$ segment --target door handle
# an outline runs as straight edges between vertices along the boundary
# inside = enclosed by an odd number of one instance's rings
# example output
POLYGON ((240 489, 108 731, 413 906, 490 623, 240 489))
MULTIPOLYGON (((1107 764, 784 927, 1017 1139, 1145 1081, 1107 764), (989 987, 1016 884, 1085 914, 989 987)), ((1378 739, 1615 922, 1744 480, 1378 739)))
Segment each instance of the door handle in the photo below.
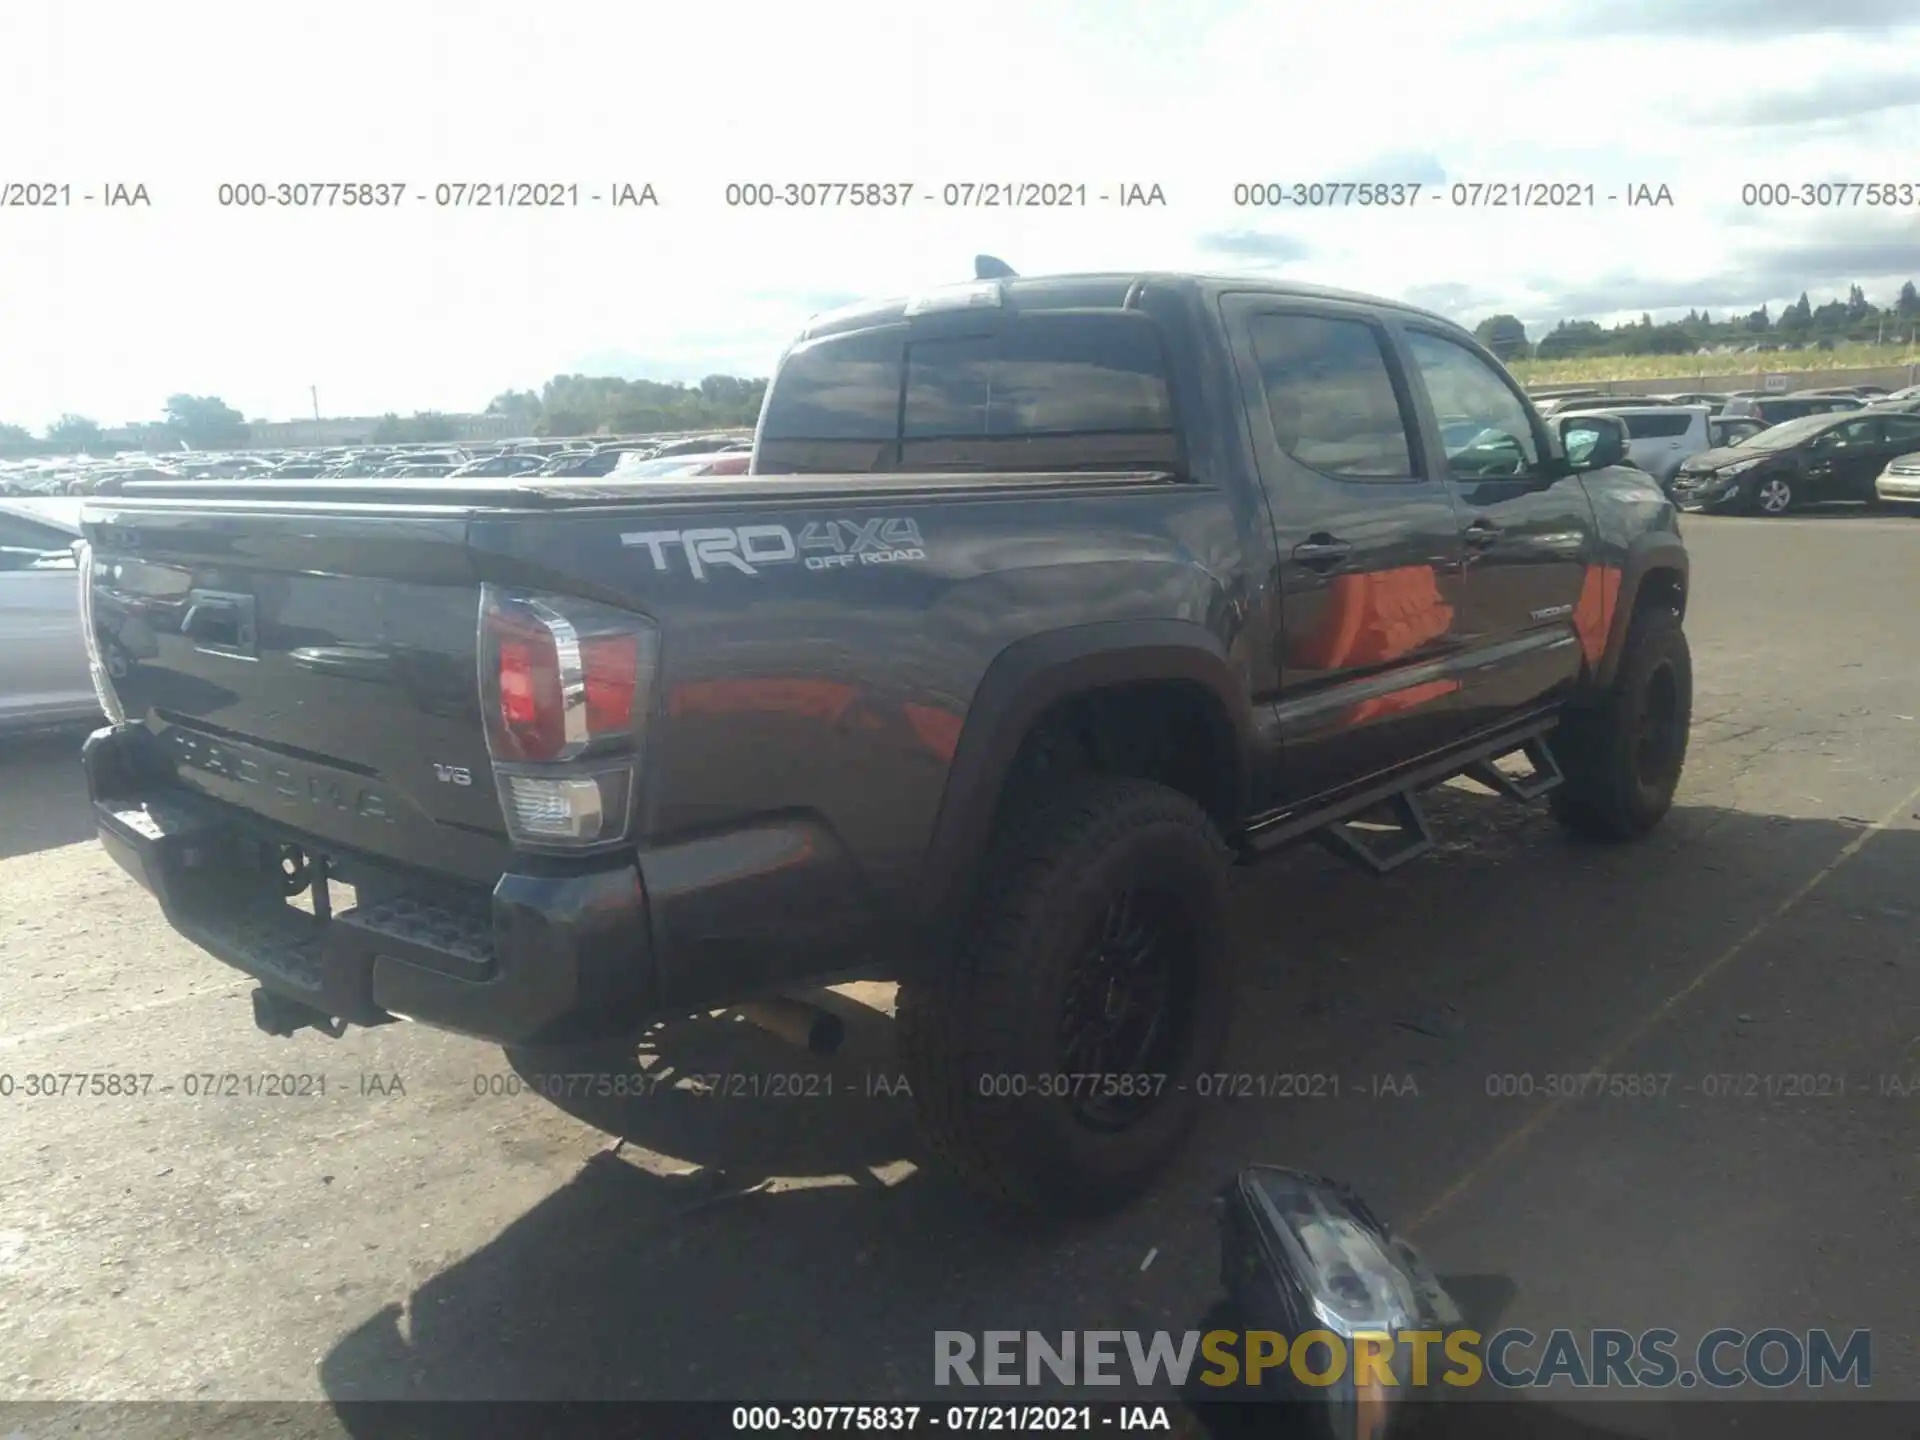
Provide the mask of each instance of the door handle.
POLYGON ((187 608, 180 625, 180 635, 195 642, 196 648, 222 653, 252 656, 255 645, 255 602, 252 596, 205 590, 189 591, 187 608))
POLYGON ((1474 548, 1484 548, 1493 544, 1499 537, 1500 527, 1489 521, 1483 519, 1472 522, 1462 533, 1463 542, 1474 548))
POLYGON ((1292 558, 1303 567, 1323 572, 1333 569, 1345 561, 1351 552, 1351 544, 1324 533, 1317 533, 1293 548, 1292 558))

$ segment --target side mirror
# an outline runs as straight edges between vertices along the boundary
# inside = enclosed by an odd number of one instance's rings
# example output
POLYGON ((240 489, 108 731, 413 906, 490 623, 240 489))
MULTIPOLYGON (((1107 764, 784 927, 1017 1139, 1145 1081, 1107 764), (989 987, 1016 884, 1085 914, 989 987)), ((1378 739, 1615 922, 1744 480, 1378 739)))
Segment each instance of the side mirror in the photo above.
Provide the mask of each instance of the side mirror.
POLYGON ((1556 425, 1569 466, 1576 471, 1596 470, 1620 464, 1626 459, 1628 436, 1624 422, 1610 415, 1584 414, 1560 419, 1556 425))
POLYGON ((1302 1383, 1292 1363, 1262 1372, 1261 1389, 1314 1417, 1312 1427, 1319 1440, 1372 1440, 1401 1430, 1411 1405, 1445 1396, 1440 1344, 1428 1353, 1424 1389, 1414 1386, 1416 1342, 1402 1338, 1417 1332, 1446 1334, 1460 1329, 1464 1315, 1411 1245, 1391 1232, 1351 1189, 1331 1180, 1279 1167, 1253 1166, 1241 1171, 1221 1192, 1222 1275, 1243 1331, 1275 1331, 1291 1347, 1312 1331, 1331 1336, 1340 1353, 1331 1357, 1314 1345, 1310 1374, 1331 1377, 1331 1383, 1302 1383))

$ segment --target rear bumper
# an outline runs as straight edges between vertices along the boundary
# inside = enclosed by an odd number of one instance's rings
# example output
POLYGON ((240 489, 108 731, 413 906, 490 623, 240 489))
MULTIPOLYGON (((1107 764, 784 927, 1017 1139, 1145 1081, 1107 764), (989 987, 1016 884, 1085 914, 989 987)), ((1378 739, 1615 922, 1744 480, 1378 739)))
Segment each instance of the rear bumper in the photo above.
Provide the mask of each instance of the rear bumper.
POLYGON ((116 862, 155 896, 173 929, 281 997, 357 1025, 403 1018, 508 1044, 629 1033, 654 1014, 733 1002, 846 966, 849 942, 866 921, 843 852, 805 825, 760 827, 546 873, 509 871, 489 891, 351 857, 336 857, 340 875, 357 888, 359 903, 323 918, 291 903, 278 876, 276 843, 300 842, 239 809, 169 784, 155 773, 146 731, 112 726, 90 735, 82 751, 99 839, 116 862))

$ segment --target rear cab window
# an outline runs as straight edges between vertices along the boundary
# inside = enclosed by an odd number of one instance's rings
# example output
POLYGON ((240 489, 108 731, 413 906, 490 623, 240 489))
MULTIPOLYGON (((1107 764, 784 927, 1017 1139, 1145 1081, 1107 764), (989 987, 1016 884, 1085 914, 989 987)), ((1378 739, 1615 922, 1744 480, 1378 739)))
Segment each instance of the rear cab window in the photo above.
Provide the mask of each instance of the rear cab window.
POLYGON ((1182 452, 1168 365, 1156 322, 1139 311, 1108 309, 1010 312, 984 333, 943 334, 901 323, 829 336, 794 348, 778 370, 763 414, 756 463, 758 473, 952 469, 1006 472, 1069 469, 1181 469, 1182 452))

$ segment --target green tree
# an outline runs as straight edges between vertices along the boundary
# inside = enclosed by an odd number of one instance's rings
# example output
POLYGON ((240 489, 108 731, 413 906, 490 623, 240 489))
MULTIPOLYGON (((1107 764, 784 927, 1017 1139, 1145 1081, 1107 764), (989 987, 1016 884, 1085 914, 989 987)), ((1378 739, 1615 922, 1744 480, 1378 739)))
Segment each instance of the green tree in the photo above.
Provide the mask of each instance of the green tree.
POLYGON ((171 431, 197 449, 240 443, 248 437, 249 429, 242 414, 215 396, 194 396, 182 393, 170 396, 165 405, 166 425, 171 431))
POLYGON ((413 416, 403 418, 389 411, 376 425, 372 437, 376 443, 399 444, 433 443, 449 441, 454 438, 455 428, 451 419, 438 412, 416 412, 413 416))
POLYGON ((1916 290, 1915 282, 1908 280, 1901 287, 1894 307, 1897 314, 1903 319, 1920 319, 1920 290, 1916 290))
POLYGON ((1530 347, 1524 324, 1515 316, 1503 313, 1487 317, 1475 327, 1474 334, 1495 356, 1504 361, 1526 357, 1530 347))
POLYGON ((88 417, 67 412, 46 430, 46 439, 61 449, 77 452, 91 450, 101 444, 101 428, 97 422, 88 417))
POLYGON ((486 408, 486 414, 504 416, 510 419, 517 425, 530 430, 541 414, 541 400, 539 395, 531 390, 521 391, 508 390, 496 395, 486 408))
POLYGON ((543 436, 558 438, 567 438, 590 434, 595 427, 593 420, 588 416, 573 411, 548 409, 536 426, 536 433, 543 436))
POLYGON ((1541 359, 1561 359, 1601 353, 1608 341, 1608 335, 1596 322, 1588 320, 1572 321, 1560 320, 1553 331, 1542 337, 1534 349, 1535 357, 1541 359))

